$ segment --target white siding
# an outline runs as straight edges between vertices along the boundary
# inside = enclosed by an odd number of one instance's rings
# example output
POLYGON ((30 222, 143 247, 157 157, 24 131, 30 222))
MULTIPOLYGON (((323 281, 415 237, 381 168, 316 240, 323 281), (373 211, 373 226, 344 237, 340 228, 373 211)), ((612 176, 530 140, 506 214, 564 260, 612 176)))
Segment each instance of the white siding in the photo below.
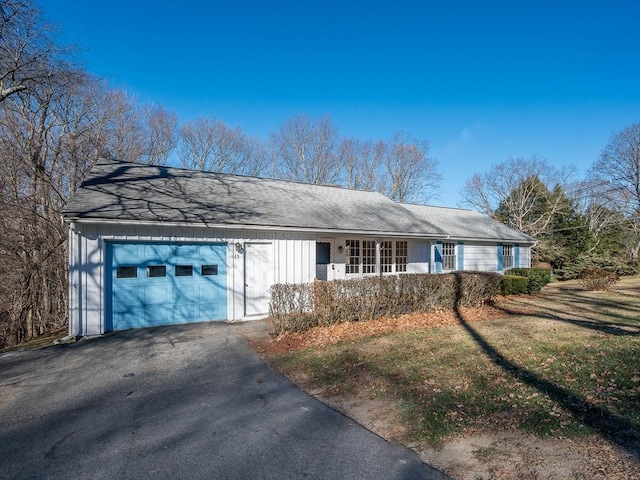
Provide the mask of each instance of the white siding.
POLYGON ((526 268, 531 267, 531 247, 527 246, 519 245, 519 267, 526 268))
MULTIPOLYGON (((268 243, 272 245, 273 282, 278 283, 305 283, 313 281, 316 275, 316 235, 307 233, 275 232, 256 230, 211 229, 194 227, 137 226, 77 224, 69 236, 69 293, 70 333, 84 336, 104 333, 105 325, 105 242, 123 240, 149 242, 211 242, 227 244, 227 276, 228 294, 227 311, 230 320, 242 320, 245 314, 244 293, 244 254, 236 250, 237 242, 242 246, 248 242, 268 243)), ((485 271, 498 271, 497 243, 464 241, 464 270, 485 271)), ((408 258, 407 273, 430 273, 433 256, 433 242, 425 240, 408 240, 408 258)), ((334 279, 345 278, 345 256, 344 247, 346 238, 365 239, 357 235, 330 237, 333 243, 332 260, 334 279)), ((530 266, 531 260, 530 246, 519 245, 520 266, 530 266)))
POLYGON ((70 333, 80 336, 102 334, 105 328, 105 253, 105 241, 116 240, 160 242, 207 242, 228 244, 227 267, 228 301, 228 320, 242 320, 244 315, 244 256, 236 251, 235 244, 249 242, 265 242, 273 244, 274 281, 284 283, 302 283, 314 281, 315 273, 315 235, 303 233, 282 233, 253 230, 232 230, 180 227, 121 226, 114 225, 77 224, 74 231, 70 231, 69 262, 70 294, 70 333))
POLYGON ((497 271, 498 267, 497 244, 476 244, 468 242, 465 242, 464 247, 464 270, 481 271, 497 271))
POLYGON ((407 273, 430 273, 430 255, 431 243, 425 240, 408 241, 408 256, 409 254, 407 269, 407 273))
MULTIPOLYGON (((464 246, 464 270, 483 271, 487 271, 494 272, 498 271, 498 243, 477 242, 475 243, 465 241, 464 246)), ((519 263, 520 267, 530 267, 531 261, 531 247, 527 245, 519 245, 519 263)))

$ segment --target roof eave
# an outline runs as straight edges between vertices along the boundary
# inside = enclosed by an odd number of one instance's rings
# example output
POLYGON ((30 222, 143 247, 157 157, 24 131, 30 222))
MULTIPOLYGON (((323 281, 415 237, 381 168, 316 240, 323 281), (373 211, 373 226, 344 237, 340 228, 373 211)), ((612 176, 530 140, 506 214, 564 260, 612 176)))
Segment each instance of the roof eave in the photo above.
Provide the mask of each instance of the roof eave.
POLYGON ((501 242, 522 243, 537 244, 537 240, 534 238, 524 238, 518 239, 502 237, 466 237, 451 235, 449 238, 462 241, 476 241, 497 242, 501 242))
POLYGON ((260 225, 252 224, 223 224, 200 222, 182 222, 162 221, 140 220, 130 220, 95 218, 63 216, 64 220, 74 228, 73 224, 130 225, 140 226, 206 228, 216 229, 243 230, 249 229, 252 230, 271 231, 276 230, 294 232, 302 232, 328 234, 344 234, 393 237, 436 239, 448 238, 447 233, 436 233, 370 230, 354 229, 324 228, 297 226, 260 225))

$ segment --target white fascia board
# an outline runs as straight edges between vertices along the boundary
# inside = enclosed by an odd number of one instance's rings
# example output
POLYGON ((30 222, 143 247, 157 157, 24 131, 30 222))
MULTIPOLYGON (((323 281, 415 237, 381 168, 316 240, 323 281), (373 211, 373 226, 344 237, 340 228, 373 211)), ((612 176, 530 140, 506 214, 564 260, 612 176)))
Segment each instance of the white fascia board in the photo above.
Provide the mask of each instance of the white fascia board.
POLYGON ((330 234, 340 234, 394 237, 436 239, 449 237, 445 234, 433 234, 410 232, 393 232, 370 230, 359 230, 327 229, 307 227, 283 226, 270 226, 246 224, 241 225, 179 222, 149 221, 106 219, 76 218, 71 217, 64 220, 73 227, 74 224, 93 224, 134 226, 175 227, 205 228, 218 229, 241 230, 285 231, 330 234))
POLYGON ((512 243, 525 244, 529 244, 532 246, 538 243, 534 238, 528 239, 513 239, 497 238, 469 237, 449 237, 450 240, 461 241, 471 241, 494 242, 512 243))

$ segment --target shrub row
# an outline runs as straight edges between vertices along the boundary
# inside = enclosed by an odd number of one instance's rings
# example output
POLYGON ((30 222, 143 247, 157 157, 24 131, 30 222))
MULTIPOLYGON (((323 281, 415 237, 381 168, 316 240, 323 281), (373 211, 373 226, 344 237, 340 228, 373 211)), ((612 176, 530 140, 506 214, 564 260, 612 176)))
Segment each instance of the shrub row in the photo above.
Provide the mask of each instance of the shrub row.
POLYGON ((525 290, 524 292, 517 292, 520 293, 534 294, 540 292, 543 287, 551 281, 551 273, 547 270, 543 268, 514 268, 505 272, 505 276, 515 276, 524 277, 528 279, 525 290))
POLYGON ((584 270, 602 269, 614 273, 619 276, 631 276, 640 273, 640 264, 637 262, 624 262, 618 259, 603 257, 593 257, 581 256, 569 265, 566 265, 562 268, 554 271, 559 280, 563 280, 580 279, 584 270))
POLYGON ((501 291, 503 295, 512 295, 523 294, 527 293, 529 279, 526 277, 515 275, 505 275, 502 280, 501 291))
POLYGON ((500 288, 502 276, 496 273, 478 272, 457 272, 448 274, 413 274, 360 279, 340 280, 328 282, 317 281, 312 284, 277 284, 270 288, 270 335, 275 336, 287 332, 302 332, 314 326, 323 326, 350 321, 360 321, 396 315, 411 312, 426 313, 439 309, 451 309, 457 306, 480 306, 490 301, 500 288))
POLYGON ((604 269, 592 268, 594 269, 586 269, 581 272, 580 277, 580 281, 587 290, 598 291, 604 291, 610 289, 619 279, 618 275, 614 272, 604 269))

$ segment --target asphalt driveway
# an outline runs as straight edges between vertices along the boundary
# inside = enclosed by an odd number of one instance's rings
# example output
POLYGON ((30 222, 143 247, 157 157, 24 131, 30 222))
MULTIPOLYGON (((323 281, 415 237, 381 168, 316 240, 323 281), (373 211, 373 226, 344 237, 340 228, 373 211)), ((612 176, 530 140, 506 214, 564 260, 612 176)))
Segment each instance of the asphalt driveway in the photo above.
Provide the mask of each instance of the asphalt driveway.
POLYGON ((388 442, 301 391, 282 376, 270 370, 250 348, 240 334, 242 327, 220 323, 208 323, 122 332, 40 350, 0 354, 0 478, 15 479, 176 479, 438 479, 447 477, 420 462, 417 455, 402 446, 388 442))

